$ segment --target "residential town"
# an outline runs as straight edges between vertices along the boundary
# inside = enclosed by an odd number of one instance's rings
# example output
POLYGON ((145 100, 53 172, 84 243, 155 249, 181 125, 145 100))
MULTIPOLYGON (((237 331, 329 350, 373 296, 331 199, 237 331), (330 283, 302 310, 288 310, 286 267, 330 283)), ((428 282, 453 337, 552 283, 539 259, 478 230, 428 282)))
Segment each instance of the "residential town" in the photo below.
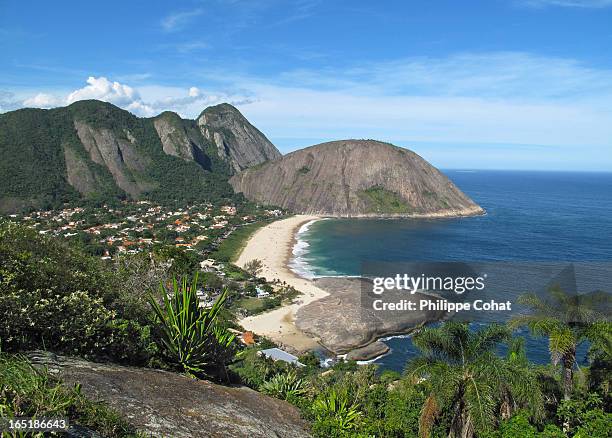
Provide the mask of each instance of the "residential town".
POLYGON ((282 210, 270 210, 252 206, 216 205, 209 203, 189 205, 183 208, 174 209, 146 201, 124 201, 119 206, 83 207, 66 208, 61 210, 37 211, 22 215, 14 214, 9 216, 10 220, 19 221, 37 230, 40 234, 66 238, 81 242, 87 251, 108 260, 116 253, 135 254, 156 244, 168 244, 189 251, 196 251, 203 260, 226 238, 236 229, 247 224, 284 215, 282 210))
MULTIPOLYGON (((164 251, 170 259, 187 259, 191 266, 200 272, 198 295, 202 307, 211 307, 223 290, 229 290, 229 307, 237 317, 255 314, 281 305, 283 301, 295 299, 298 291, 278 282, 270 282, 258 277, 258 267, 248 271, 243 270, 233 264, 219 249, 225 241, 237 231, 248 225, 252 227, 285 215, 284 210, 268 209, 248 204, 230 205, 215 205, 211 203, 192 204, 178 209, 143 200, 139 201, 125 201, 114 205, 66 207, 60 210, 36 211, 24 214, 11 214, 7 219, 24 224, 42 235, 62 238, 109 263, 120 260, 124 262, 142 254, 164 251)), ((237 233, 233 237, 237 242, 248 237, 249 233, 237 233)), ((173 262, 162 262, 167 270, 173 262)), ((232 242, 229 246, 239 244, 232 242)))

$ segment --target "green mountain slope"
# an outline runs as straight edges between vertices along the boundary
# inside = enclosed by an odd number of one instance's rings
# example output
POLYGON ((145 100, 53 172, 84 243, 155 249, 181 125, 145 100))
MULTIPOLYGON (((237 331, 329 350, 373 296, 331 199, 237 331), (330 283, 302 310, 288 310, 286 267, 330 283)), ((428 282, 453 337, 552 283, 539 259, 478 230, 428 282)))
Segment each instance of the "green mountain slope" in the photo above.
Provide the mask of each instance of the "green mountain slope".
MULTIPOLYGON (((224 115, 229 111, 235 115, 224 124, 222 120, 213 127, 200 120, 183 120, 176 113, 166 112, 154 118, 140 118, 109 103, 91 100, 77 102, 69 106, 48 110, 24 109, 0 115, 0 151, 3 158, 0 162, 0 211, 13 211, 28 207, 45 208, 81 198, 94 199, 124 198, 137 199, 152 199, 158 201, 200 201, 232 196, 233 192, 227 181, 236 165, 231 157, 244 155, 246 150, 255 164, 265 161, 269 155, 280 154, 265 137, 244 119, 237 109, 225 103, 222 107, 224 115), (242 133, 251 129, 258 137, 247 137, 238 142, 224 144, 231 152, 221 151, 215 141, 236 129, 242 133), (236 118, 244 121, 236 126, 236 118)), ((216 114, 218 106, 207 109, 208 114, 216 114)))

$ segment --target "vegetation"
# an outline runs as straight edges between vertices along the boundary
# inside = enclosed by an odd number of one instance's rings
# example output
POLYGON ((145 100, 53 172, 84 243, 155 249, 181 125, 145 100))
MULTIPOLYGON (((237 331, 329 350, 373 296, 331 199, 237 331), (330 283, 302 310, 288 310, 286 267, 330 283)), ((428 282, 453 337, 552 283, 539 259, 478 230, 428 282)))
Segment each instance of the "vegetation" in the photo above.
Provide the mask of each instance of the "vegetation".
POLYGON ((82 395, 78 386, 70 388, 54 377, 45 369, 35 369, 24 357, 0 354, 0 418, 31 417, 45 417, 50 418, 67 417, 71 426, 78 425, 93 430, 106 437, 120 437, 137 436, 135 430, 119 414, 102 403, 96 403, 89 400, 82 395))
POLYGON ((291 370, 284 374, 278 374, 263 383, 260 388, 263 393, 271 395, 284 400, 294 400, 305 393, 305 382, 300 378, 299 378, 294 370, 291 370))
POLYGON ((122 291, 122 284, 128 277, 111 270, 98 259, 89 257, 57 240, 38 235, 35 231, 10 223, 0 223, 0 343, 5 352, 17 352, 35 349, 48 349, 53 351, 92 358, 109 358, 121 363, 146 364, 153 360, 157 350, 151 338, 150 311, 128 291, 122 291))
POLYGON ((519 345, 513 349, 508 359, 501 358, 494 353, 499 344, 510 341, 510 330, 503 326, 491 325, 479 331, 471 331, 467 323, 448 322, 439 328, 425 328, 413 337, 413 342, 423 352, 423 356, 412 361, 407 367, 407 375, 416 382, 423 380, 428 394, 421 411, 418 427, 422 436, 430 436, 432 428, 437 421, 448 421, 451 436, 470 436, 489 432, 494 429, 498 418, 508 418, 519 408, 528 409, 532 418, 539 419, 542 414, 542 395, 538 388, 536 375, 524 360, 519 345), (451 415, 449 419, 440 419, 443 414, 451 415))
POLYGON ((358 196, 366 203, 368 212, 373 213, 392 214, 409 213, 413 211, 413 207, 406 203, 398 194, 388 190, 381 186, 373 186, 367 189, 359 191, 358 196))
POLYGON ((605 309, 608 298, 606 293, 598 292, 587 294, 570 294, 564 291, 558 286, 553 286, 548 291, 550 299, 545 300, 533 293, 523 295, 518 302, 531 308, 533 312, 528 315, 514 318, 510 324, 514 327, 527 326, 536 335, 549 337, 549 348, 553 364, 561 363, 562 369, 563 389, 564 399, 569 401, 572 391, 574 369, 576 365, 576 353, 578 346, 582 343, 590 341, 592 346, 601 348, 609 357, 612 353, 612 330, 609 324, 605 322, 607 315, 601 313, 601 308, 605 309))
POLYGON ((176 364, 183 371, 198 376, 215 375, 220 368, 225 374, 225 366, 228 359, 232 357, 232 346, 235 336, 226 331, 218 322, 217 318, 225 302, 227 292, 223 293, 209 309, 200 308, 200 303, 196 293, 198 281, 197 274, 190 285, 184 277, 180 284, 174 279, 173 284, 173 291, 171 297, 162 283, 161 288, 163 300, 163 308, 159 305, 154 297, 150 297, 150 302, 159 323, 160 333, 159 344, 170 362, 176 364))
POLYGON ((220 244, 216 251, 211 254, 211 257, 222 262, 235 262, 243 248, 244 248, 249 238, 259 229, 270 223, 270 221, 262 221, 242 226, 238 228, 227 238, 220 244))
POLYGON ((422 353, 407 365, 403 375, 391 372, 379 373, 376 366, 340 361, 328 370, 320 369, 318 358, 311 354, 298 359, 307 366, 299 367, 262 357, 257 351, 274 345, 262 338, 250 347, 240 346, 226 328, 233 324, 230 313, 243 304, 263 306, 292 299, 298 291, 278 284, 274 287, 227 263, 221 270, 193 276, 189 282, 184 274, 197 272, 199 259, 165 245, 144 253, 117 257, 110 263, 84 254, 80 248, 12 223, 2 222, 0 228, 0 349, 0 416, 67 415, 73 423, 95 430, 102 436, 130 436, 135 432, 118 413, 104 405, 87 400, 77 388, 67 387, 45 370, 33 368, 19 353, 38 348, 86 358, 181 371, 197 378, 217 378, 245 385, 296 405, 311 423, 311 432, 318 437, 430 437, 527 438, 607 437, 612 435, 610 323, 597 310, 609 308, 604 294, 591 294, 578 298, 552 288, 548 301, 528 295, 520 300, 531 307, 534 313, 513 321, 510 327, 492 325, 476 328, 451 321, 423 329, 411 338, 422 353), (528 361, 520 337, 513 337, 508 329, 525 325, 548 338, 553 360, 549 366, 535 366, 528 361), (589 344, 588 363, 576 372, 576 349, 584 341, 589 344), (206 293, 217 298, 210 308, 200 307, 199 296, 206 293), (257 286, 273 292, 270 299, 253 298, 257 286), (499 355, 501 345, 508 354, 499 355))
POLYGON ((424 329, 414 336, 413 342, 422 350, 422 355, 409 363, 403 376, 393 373, 377 374, 375 366, 358 366, 353 362, 340 362, 324 372, 307 358, 301 359, 309 366, 297 368, 282 362, 274 362, 258 355, 255 347, 240 352, 238 360, 229 367, 241 381, 258 390, 296 404, 311 422, 313 435, 320 437, 445 437, 526 438, 609 437, 612 433, 612 425, 609 405, 606 401, 606 389, 590 390, 591 385, 576 382, 572 400, 561 401, 562 385, 553 369, 533 365, 527 361, 522 338, 512 338, 508 328, 496 324, 474 331, 467 324, 448 322, 437 327, 424 329), (506 345, 506 357, 496 354, 500 345, 506 345))
POLYGON ((250 274, 255 277, 257 277, 261 272, 263 268, 263 264, 261 260, 257 259, 253 259, 248 262, 244 265, 244 269, 250 274))
POLYGON ((88 192, 86 198, 94 200, 128 199, 130 195, 117 186, 109 170, 93 161, 79 139, 74 126, 75 121, 83 122, 98 130, 108 130, 117 138, 128 143, 138 157, 139 164, 131 169, 124 167, 127 177, 145 189, 140 196, 164 203, 211 201, 235 197, 228 182, 229 168, 218 156, 215 147, 201 135, 194 122, 181 120, 191 137, 204 147, 204 151, 191 162, 164 153, 152 119, 141 119, 108 103, 92 100, 77 102, 69 106, 50 110, 24 109, 0 115, 0 148, 4 157, 0 164, 0 211, 11 211, 29 208, 56 208, 67 202, 72 202, 81 198, 81 194, 68 183, 65 157, 70 154, 78 164, 80 173, 90 175, 94 185, 88 192))

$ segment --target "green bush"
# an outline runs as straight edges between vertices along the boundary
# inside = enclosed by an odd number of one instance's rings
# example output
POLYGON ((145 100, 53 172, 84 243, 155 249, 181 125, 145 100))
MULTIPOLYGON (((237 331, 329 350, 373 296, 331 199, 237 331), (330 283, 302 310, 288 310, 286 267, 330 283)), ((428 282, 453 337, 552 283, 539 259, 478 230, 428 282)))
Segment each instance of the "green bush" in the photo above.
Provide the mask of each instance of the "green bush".
POLYGON ((356 430, 362 417, 362 413, 358 409, 356 405, 350 399, 347 391, 332 389, 314 401, 312 408, 315 418, 315 422, 313 425, 313 431, 317 436, 328 437, 340 437, 345 436, 349 433, 356 430))
POLYGON ((78 386, 71 388, 63 385, 61 381, 52 376, 46 369, 40 370, 34 368, 25 358, 0 353, 0 418, 31 417, 67 417, 71 425, 79 425, 95 431, 106 437, 124 437, 137 435, 135 429, 116 412, 104 404, 91 402, 82 395, 78 386))
POLYGON ((0 223, 0 341, 4 351, 15 352, 36 349, 46 349, 62 353, 107 359, 134 364, 146 364, 155 352, 155 347, 150 337, 149 319, 151 314, 148 308, 134 301, 135 290, 123 290, 122 278, 97 259, 86 255, 60 241, 39 235, 34 231, 12 223, 0 223))
POLYGON ((304 380, 298 377, 294 370, 290 370, 288 373, 278 374, 263 383, 259 389, 264 393, 285 400, 295 399, 302 395, 306 392, 306 385, 304 380))

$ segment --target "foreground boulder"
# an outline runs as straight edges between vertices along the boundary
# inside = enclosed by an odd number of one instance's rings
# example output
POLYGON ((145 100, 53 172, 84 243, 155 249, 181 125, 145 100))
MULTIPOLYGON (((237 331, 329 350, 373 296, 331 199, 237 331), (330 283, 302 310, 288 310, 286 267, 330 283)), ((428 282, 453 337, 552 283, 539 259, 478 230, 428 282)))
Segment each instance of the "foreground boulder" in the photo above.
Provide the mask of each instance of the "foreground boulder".
POLYGON ((200 380, 195 380, 179 374, 159 370, 95 363, 79 359, 38 352, 29 354, 30 360, 36 365, 45 365, 68 384, 81 383, 83 395, 93 400, 105 402, 118 411, 139 430, 152 436, 195 437, 308 437, 307 424, 301 419, 298 409, 288 403, 264 395, 245 387, 227 387, 200 380))

